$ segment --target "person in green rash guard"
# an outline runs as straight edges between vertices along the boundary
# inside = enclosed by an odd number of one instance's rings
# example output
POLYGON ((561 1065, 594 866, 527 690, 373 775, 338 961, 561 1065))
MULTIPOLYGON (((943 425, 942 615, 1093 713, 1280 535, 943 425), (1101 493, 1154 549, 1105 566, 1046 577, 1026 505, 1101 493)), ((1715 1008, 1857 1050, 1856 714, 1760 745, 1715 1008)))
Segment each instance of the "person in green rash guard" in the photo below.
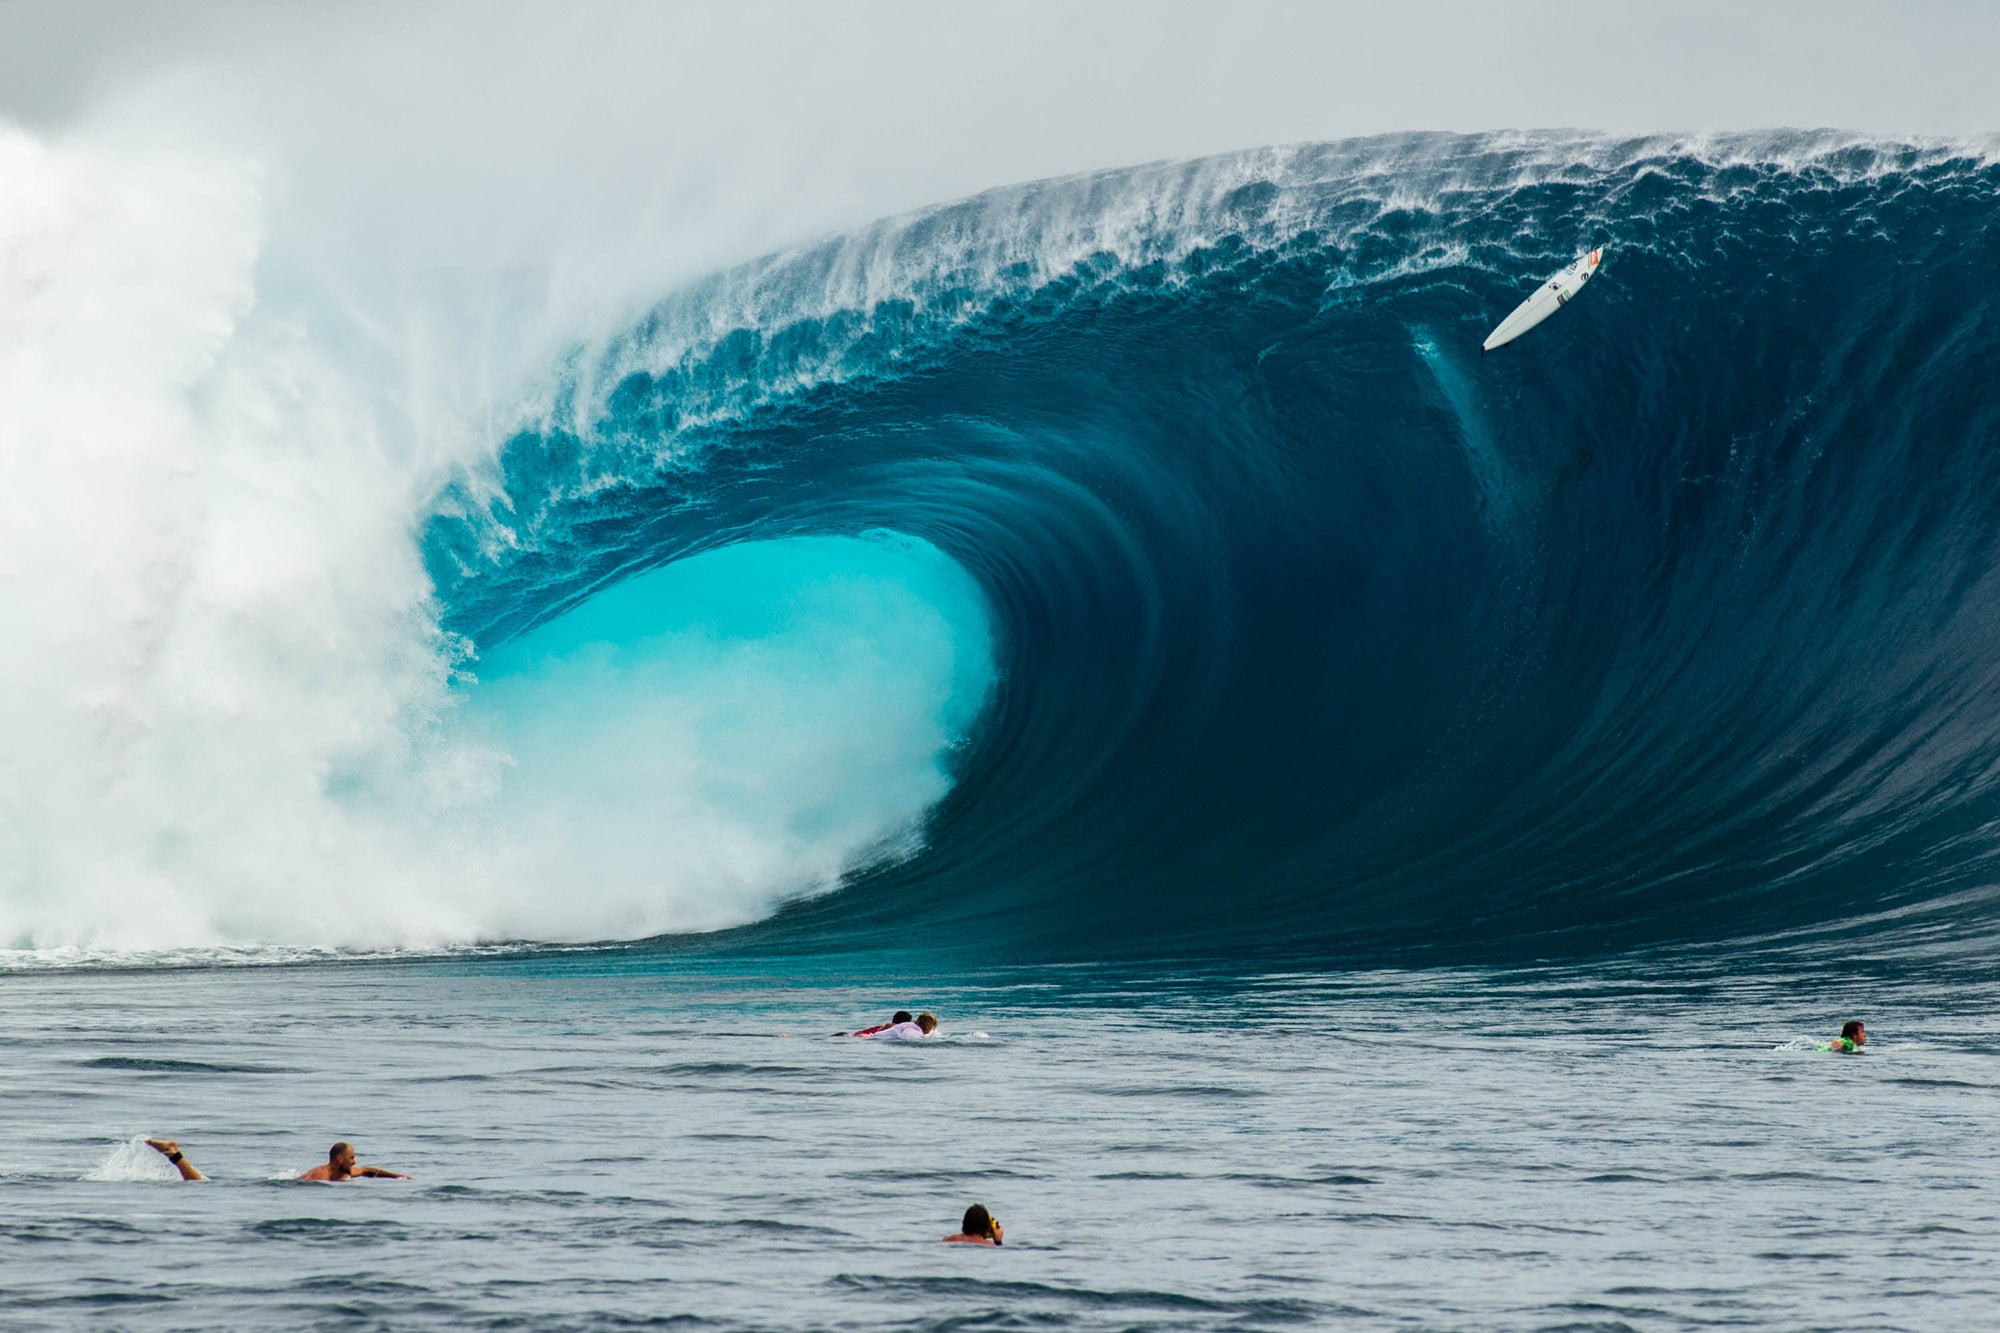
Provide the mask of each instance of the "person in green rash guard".
POLYGON ((1823 1052, 1846 1053, 1860 1053, 1867 1040, 1865 1025, 1859 1020, 1850 1020, 1843 1025, 1840 1037, 1829 1044, 1818 1048, 1823 1052))

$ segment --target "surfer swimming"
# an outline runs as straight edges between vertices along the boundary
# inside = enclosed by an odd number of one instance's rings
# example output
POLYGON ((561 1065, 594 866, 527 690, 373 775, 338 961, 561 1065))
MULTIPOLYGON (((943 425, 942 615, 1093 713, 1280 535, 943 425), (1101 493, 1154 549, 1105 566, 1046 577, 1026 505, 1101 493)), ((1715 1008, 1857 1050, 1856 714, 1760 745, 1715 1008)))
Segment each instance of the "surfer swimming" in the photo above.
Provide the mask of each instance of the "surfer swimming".
MULTIPOLYGON (((357 1165, 353 1148, 345 1142, 338 1142, 329 1150, 328 1163, 310 1169, 299 1176, 300 1180, 335 1182, 364 1177, 409 1179, 413 1177, 378 1167, 357 1165)), ((145 1143, 166 1157, 185 1181, 198 1181, 207 1179, 185 1156, 176 1140, 149 1139, 145 1143)))
POLYGON ((1830 1043, 1819 1048, 1822 1052, 1845 1053, 1862 1053, 1861 1049, 1867 1042, 1865 1024, 1859 1020, 1849 1020, 1842 1027, 1840 1036, 1830 1043))
POLYGON ((302 1181, 335 1182, 358 1178, 374 1178, 411 1179, 409 1176, 378 1167, 357 1165, 355 1151, 345 1141, 335 1143, 329 1150, 327 1163, 310 1169, 296 1178, 302 1181))
POLYGON ((872 1037, 896 1025, 912 1022, 911 1012, 899 1010, 895 1012, 889 1023, 880 1024, 848 1033, 836 1033, 835 1036, 872 1037))
POLYGON ((933 1036, 938 1026, 938 1021, 934 1015, 926 1012, 918 1015, 914 1021, 902 1021, 871 1032, 853 1034, 857 1036, 866 1036, 872 1039, 912 1039, 933 1036))
POLYGON ((1001 1246, 1003 1242, 1004 1229, 997 1219, 993 1217, 985 1206, 975 1203, 969 1207, 963 1215, 960 1233, 943 1237, 944 1243, 1001 1246))

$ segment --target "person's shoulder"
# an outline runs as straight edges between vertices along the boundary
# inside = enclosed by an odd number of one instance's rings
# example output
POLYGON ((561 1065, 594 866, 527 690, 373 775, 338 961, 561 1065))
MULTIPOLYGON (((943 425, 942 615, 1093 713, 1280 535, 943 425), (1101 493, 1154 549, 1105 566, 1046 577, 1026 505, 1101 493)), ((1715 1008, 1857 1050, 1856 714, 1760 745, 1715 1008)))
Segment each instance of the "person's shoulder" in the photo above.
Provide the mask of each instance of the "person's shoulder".
POLYGON ((943 1238, 943 1243, 965 1244, 987 1246, 995 1246, 996 1242, 990 1237, 965 1234, 961 1233, 948 1236, 943 1238))

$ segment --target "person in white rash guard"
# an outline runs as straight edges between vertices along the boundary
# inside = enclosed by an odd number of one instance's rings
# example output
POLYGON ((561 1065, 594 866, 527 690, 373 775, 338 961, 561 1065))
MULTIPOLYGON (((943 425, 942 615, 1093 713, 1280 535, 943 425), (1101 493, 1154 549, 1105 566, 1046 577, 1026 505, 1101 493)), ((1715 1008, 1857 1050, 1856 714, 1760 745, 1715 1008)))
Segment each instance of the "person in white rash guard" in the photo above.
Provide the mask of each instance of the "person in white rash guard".
POLYGON ((927 1012, 918 1015, 916 1021, 897 1023, 870 1034, 868 1039, 915 1039, 933 1036, 938 1026, 938 1021, 934 1015, 927 1012))

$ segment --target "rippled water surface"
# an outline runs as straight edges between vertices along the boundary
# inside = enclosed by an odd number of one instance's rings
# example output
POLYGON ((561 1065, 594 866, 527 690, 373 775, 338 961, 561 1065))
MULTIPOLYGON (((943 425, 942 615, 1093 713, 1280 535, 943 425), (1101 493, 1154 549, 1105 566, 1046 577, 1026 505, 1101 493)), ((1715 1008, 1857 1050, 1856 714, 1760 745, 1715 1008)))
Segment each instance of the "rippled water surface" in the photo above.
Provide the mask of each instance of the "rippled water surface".
POLYGON ((1460 971, 1153 977, 1099 967, 940 976, 818 963, 760 976, 747 966, 628 953, 387 964, 0 975, 0 1326, 166 1328, 1000 1327, 1654 1329, 1708 1327, 1965 1329, 2000 1317, 2000 1169, 1990 1151, 2000 1064, 1989 984, 1661 965, 1613 974, 1460 971), (949 1037, 920 1046, 827 1037, 901 1007, 936 1009, 949 1037), (292 1183, 338 1137, 415 1182, 292 1183), (1008 1227, 1001 1251, 937 1245, 969 1202, 986 1202, 1008 1227), (1875 1041, 1864 1059, 1773 1048, 1865 1016, 1875 1041), (212 1182, 183 1186, 132 1138, 176 1136, 212 1182))

